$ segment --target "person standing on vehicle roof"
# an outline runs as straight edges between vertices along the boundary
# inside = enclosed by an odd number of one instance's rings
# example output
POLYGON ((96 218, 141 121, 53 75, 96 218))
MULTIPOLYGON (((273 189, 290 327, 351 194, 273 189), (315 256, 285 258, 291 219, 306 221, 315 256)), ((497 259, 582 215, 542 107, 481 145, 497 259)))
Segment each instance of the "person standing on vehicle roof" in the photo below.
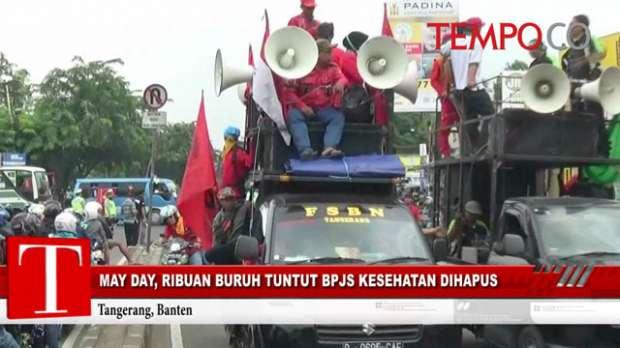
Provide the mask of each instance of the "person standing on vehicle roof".
POLYGON ((136 246, 138 242, 139 227, 138 214, 138 208, 136 200, 133 186, 129 186, 127 192, 127 197, 123 203, 121 207, 121 211, 123 219, 126 242, 128 246, 136 246))
POLYGON ((317 33, 320 22, 314 18, 314 11, 316 7, 316 3, 315 0, 302 0, 300 5, 302 13, 298 15, 291 18, 288 23, 288 26, 298 27, 305 30, 309 33, 315 38, 317 38, 317 33))
POLYGON ((202 254, 200 237, 199 239, 185 224, 183 218, 177 208, 172 205, 167 205, 159 212, 165 225, 165 229, 163 239, 165 240, 169 240, 173 238, 181 238, 190 244, 189 257, 190 264, 195 265, 204 265, 202 254))
POLYGON ((238 146, 238 141, 240 134, 240 130, 236 127, 229 126, 224 133, 224 138, 225 142, 222 154, 222 186, 227 187, 232 187, 238 199, 245 196, 244 192, 245 192, 244 184, 248 173, 252 168, 252 157, 247 153, 242 148, 238 146))
POLYGON ((448 228, 447 235, 448 240, 452 243, 451 255, 461 258, 463 247, 476 247, 478 250, 478 263, 486 263, 490 254, 491 240, 491 235, 489 229, 482 220, 483 213, 480 204, 476 201, 470 201, 465 204, 465 211, 464 216, 458 215, 452 220, 448 228))
POLYGON ((319 54, 318 63, 312 72, 304 78, 290 82, 286 89, 287 99, 294 105, 288 114, 288 124, 294 143, 299 155, 302 160, 309 160, 316 156, 317 152, 312 149, 308 132, 307 121, 316 120, 327 125, 324 137, 324 145, 321 156, 326 157, 340 157, 343 153, 338 149, 341 139, 345 121, 341 109, 342 95, 348 82, 338 66, 332 62, 331 54, 333 46, 326 39, 318 39, 317 43, 319 54))
MULTIPOLYGON (((472 49, 454 49, 450 50, 450 56, 451 66, 454 78, 454 106, 460 106, 465 121, 476 120, 481 116, 489 116, 495 114, 495 108, 493 102, 481 83, 481 68, 483 57, 483 49, 481 43, 476 41, 472 49)), ((486 143, 488 134, 486 127, 487 122, 482 122, 482 135, 479 129, 480 123, 474 123, 463 126, 467 137, 470 152, 475 152, 486 143)), ((483 21, 478 17, 471 17, 463 25, 466 38, 459 38, 463 41, 457 41, 459 45, 470 42, 473 32, 479 32, 484 25, 483 21)), ((466 153, 461 143, 461 154, 466 153)))
MULTIPOLYGON (((541 42, 538 48, 533 49, 529 51, 530 56, 534 59, 529 65, 529 69, 531 69, 535 66, 541 64, 553 64, 553 62, 547 54, 547 48, 545 44, 541 42)), ((530 43, 531 46, 537 41, 533 39, 530 43)))

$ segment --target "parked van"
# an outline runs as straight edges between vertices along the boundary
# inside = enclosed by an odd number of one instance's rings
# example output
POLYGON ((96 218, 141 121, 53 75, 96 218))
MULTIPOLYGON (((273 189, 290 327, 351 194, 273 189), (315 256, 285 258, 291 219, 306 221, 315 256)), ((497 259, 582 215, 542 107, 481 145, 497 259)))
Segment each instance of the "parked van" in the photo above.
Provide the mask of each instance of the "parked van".
POLYGON ((5 174, 15 187, 16 191, 27 200, 33 202, 44 202, 52 197, 51 185, 47 171, 43 168, 30 166, 1 166, 0 170, 5 174))

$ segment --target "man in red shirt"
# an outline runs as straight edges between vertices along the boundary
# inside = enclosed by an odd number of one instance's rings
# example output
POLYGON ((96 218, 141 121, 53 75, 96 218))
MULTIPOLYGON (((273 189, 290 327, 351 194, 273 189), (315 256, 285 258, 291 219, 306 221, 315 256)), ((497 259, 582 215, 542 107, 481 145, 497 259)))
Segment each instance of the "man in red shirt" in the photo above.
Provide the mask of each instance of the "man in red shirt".
MULTIPOLYGON (((367 38, 359 37, 355 34, 351 33, 342 41, 347 49, 347 52, 338 47, 332 47, 332 60, 341 70, 349 82, 349 86, 358 85, 363 85, 363 80, 357 69, 357 51, 363 42, 365 42, 367 38), (360 42, 361 38, 364 40, 360 42)), ((317 39, 325 39, 331 43, 334 36, 334 27, 333 23, 325 22, 319 25, 317 32, 317 39)), ((353 32, 364 35, 366 35, 358 32, 353 32)))
POLYGON ((225 142, 222 157, 222 187, 232 187, 237 199, 244 196, 244 182, 246 177, 252 166, 252 160, 251 156, 238 146, 238 139, 240 135, 240 129, 231 126, 226 129, 224 133, 225 142))
POLYGON ((301 0, 301 5, 302 13, 290 19, 288 25, 298 27, 303 29, 310 33, 313 37, 317 38, 317 33, 318 27, 320 23, 314 19, 314 12, 316 5, 315 0, 301 0))
POLYGON ((319 53, 317 65, 311 73, 304 78, 290 82, 286 89, 287 99, 293 105, 288 114, 288 125, 301 160, 309 160, 317 154, 311 147, 306 120, 317 120, 326 125, 323 150, 321 154, 324 157, 337 157, 342 155, 341 151, 337 149, 341 139, 345 121, 341 108, 342 96, 344 89, 348 82, 338 66, 332 62, 332 45, 326 40, 320 38, 317 42, 319 53))

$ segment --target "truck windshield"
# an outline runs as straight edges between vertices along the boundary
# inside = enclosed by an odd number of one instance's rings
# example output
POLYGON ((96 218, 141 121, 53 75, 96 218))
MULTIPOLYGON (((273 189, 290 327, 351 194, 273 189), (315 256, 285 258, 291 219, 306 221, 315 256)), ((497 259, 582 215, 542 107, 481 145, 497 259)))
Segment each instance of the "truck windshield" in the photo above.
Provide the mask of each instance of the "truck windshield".
POLYGON ((275 211, 272 250, 273 263, 288 263, 319 258, 330 258, 359 259, 369 262, 402 257, 420 259, 430 259, 426 241, 408 211, 402 207, 396 206, 361 204, 323 203, 306 203, 278 207, 275 211))
POLYGON ((536 215, 541 233, 541 242, 546 255, 563 258, 584 255, 593 255, 597 254, 602 256, 620 254, 620 214, 620 210, 617 205, 591 205, 577 208, 553 207, 538 211, 536 215))

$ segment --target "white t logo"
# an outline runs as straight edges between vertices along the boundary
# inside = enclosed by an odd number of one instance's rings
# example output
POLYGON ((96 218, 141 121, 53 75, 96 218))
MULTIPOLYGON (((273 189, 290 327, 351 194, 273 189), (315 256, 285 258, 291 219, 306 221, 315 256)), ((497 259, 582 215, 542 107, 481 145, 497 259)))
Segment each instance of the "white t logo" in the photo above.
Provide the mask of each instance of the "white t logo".
POLYGON ((30 249, 45 248, 45 310, 41 310, 35 311, 35 314, 48 314, 67 313, 67 310, 57 309, 57 250, 62 249, 71 250, 78 254, 79 262, 79 266, 82 266, 82 251, 80 246, 47 245, 31 244, 19 244, 18 261, 18 265, 22 266, 22 257, 25 252, 30 249))

